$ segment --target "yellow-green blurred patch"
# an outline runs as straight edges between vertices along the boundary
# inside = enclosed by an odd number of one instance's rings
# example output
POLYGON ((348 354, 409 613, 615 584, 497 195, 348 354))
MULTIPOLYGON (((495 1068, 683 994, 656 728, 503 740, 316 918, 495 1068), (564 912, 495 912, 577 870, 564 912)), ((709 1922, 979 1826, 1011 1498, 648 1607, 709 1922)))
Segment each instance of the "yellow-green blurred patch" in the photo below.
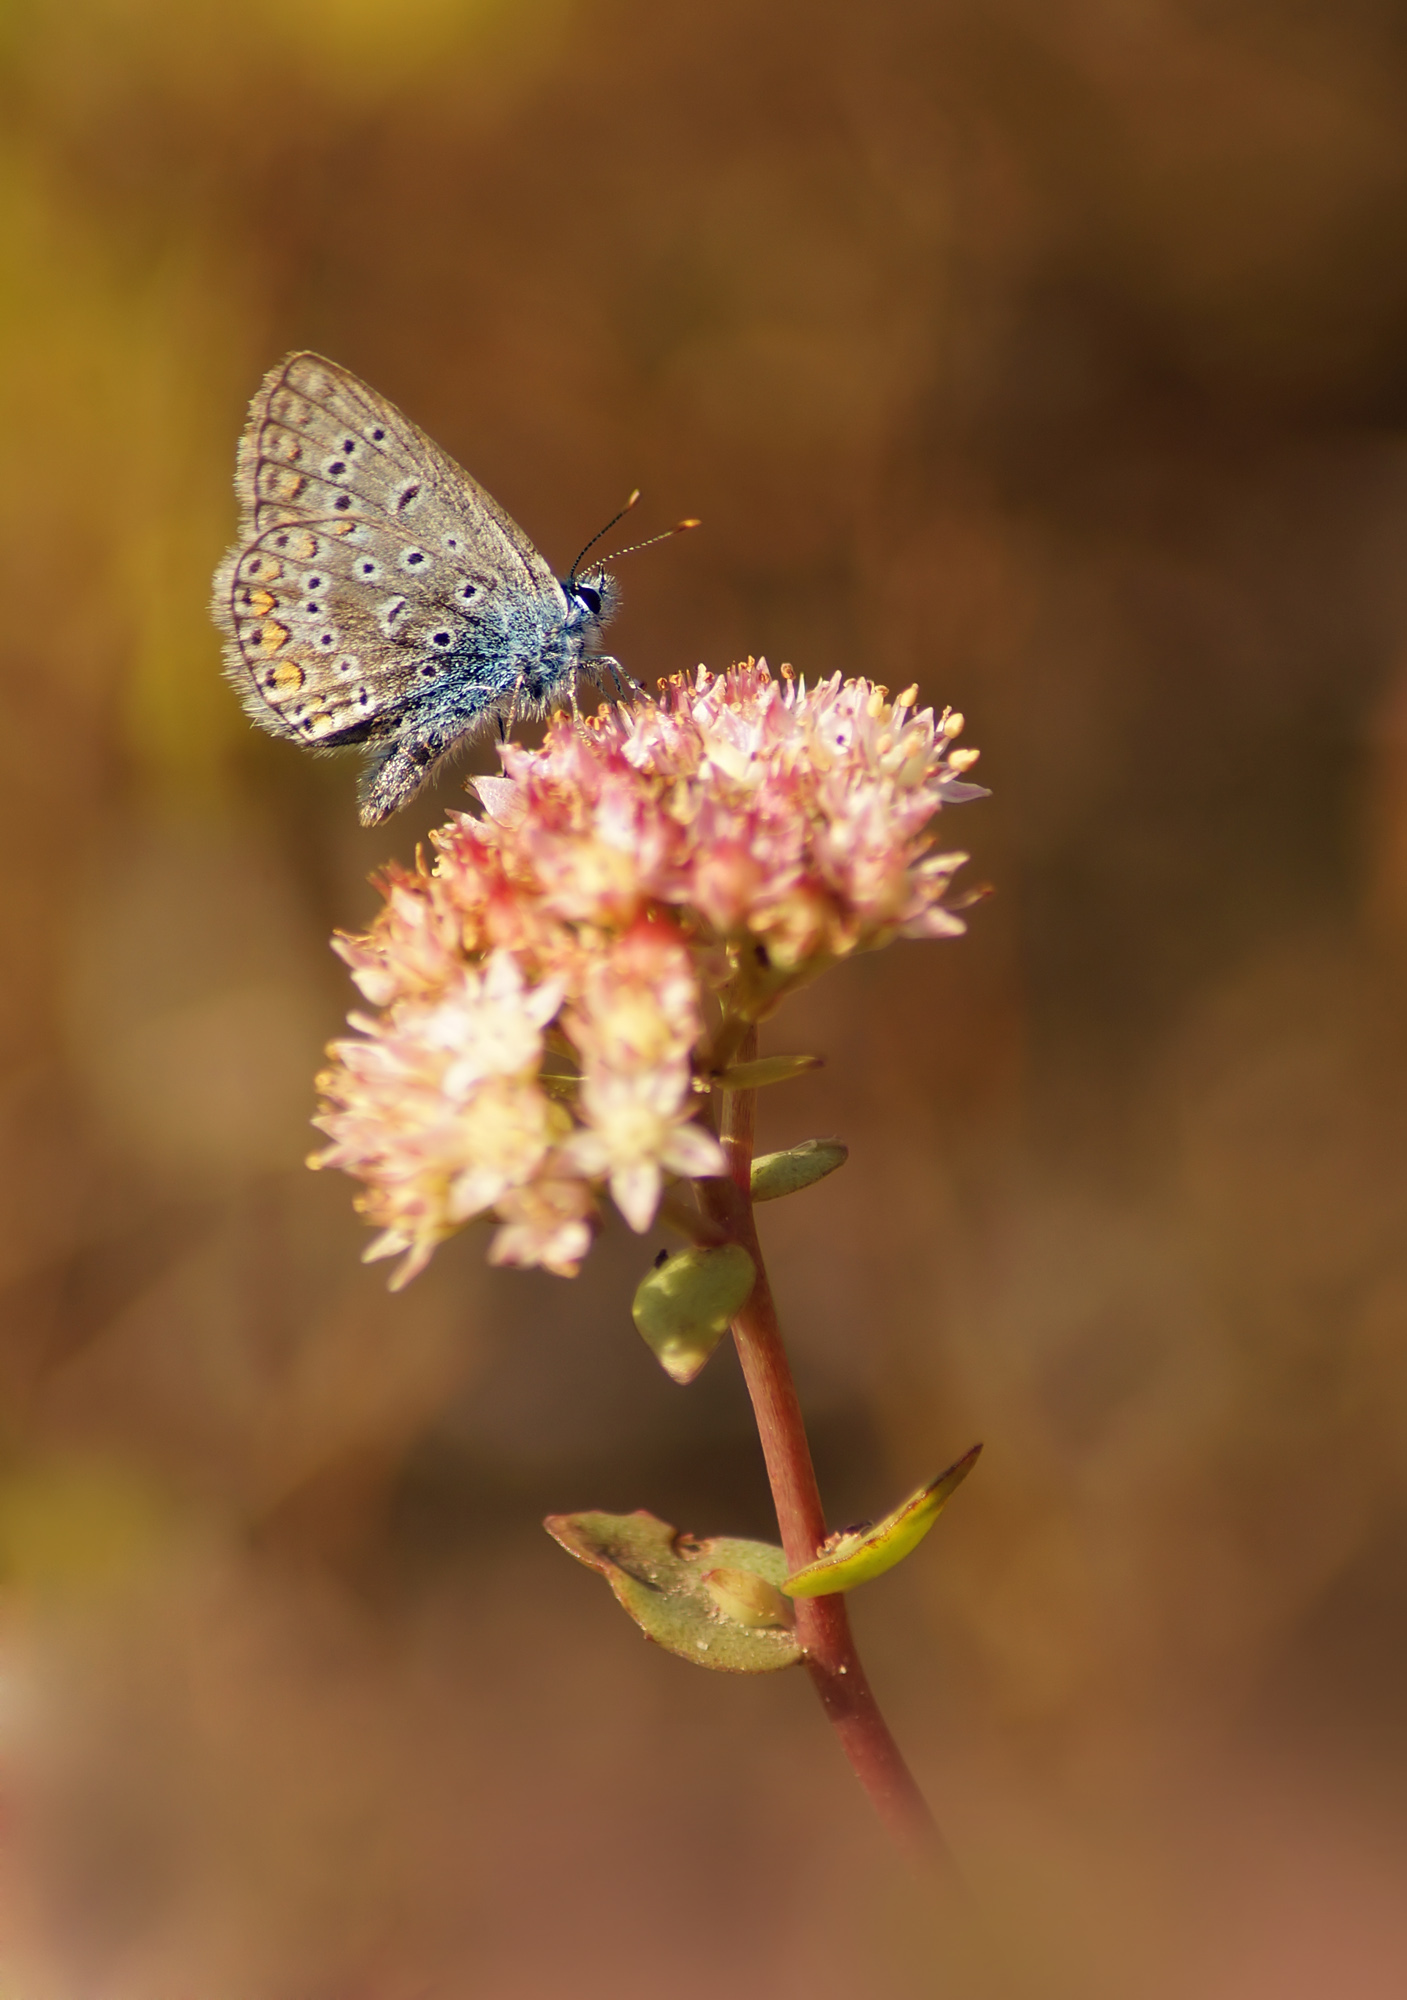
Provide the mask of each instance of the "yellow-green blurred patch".
POLYGON ((228 101, 231 76, 262 86, 246 107, 250 122, 291 114, 287 92, 299 86, 355 102, 382 99, 420 76, 449 81, 462 66, 470 81, 486 85, 490 94, 528 57, 550 56, 570 16, 569 0, 398 0, 393 7, 384 0, 244 0, 244 4, 193 8, 178 0, 149 0, 136 8, 124 0, 80 0, 60 10, 21 1, 8 10, 9 61, 45 76, 61 59, 68 62, 67 92, 162 84, 189 101, 228 101))
POLYGON ((21 1468, 0 1479, 0 1592, 81 1594, 119 1584, 149 1564, 170 1541, 173 1523, 170 1511, 149 1485, 118 1465, 66 1461, 21 1468))

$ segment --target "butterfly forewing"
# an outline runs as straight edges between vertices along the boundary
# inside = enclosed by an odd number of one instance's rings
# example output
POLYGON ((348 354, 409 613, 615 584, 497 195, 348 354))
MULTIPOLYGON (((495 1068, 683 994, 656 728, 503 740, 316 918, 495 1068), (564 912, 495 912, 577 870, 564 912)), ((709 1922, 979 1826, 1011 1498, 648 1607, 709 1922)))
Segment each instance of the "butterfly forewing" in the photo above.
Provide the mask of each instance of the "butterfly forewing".
POLYGON ((551 576, 529 539, 479 483, 393 405, 353 375, 316 355, 294 354, 267 376, 254 402, 240 453, 237 484, 248 529, 256 533, 281 520, 308 520, 352 512, 413 526, 438 509, 455 523, 464 552, 489 568, 520 567, 525 576, 551 576))
POLYGON ((442 676, 450 659, 468 651, 504 576, 547 569, 518 529, 477 483, 392 406, 345 371, 316 357, 296 354, 268 376, 254 404, 241 450, 237 480, 248 541, 229 577, 227 621, 256 715, 280 733, 324 744, 390 726, 425 681, 442 676))

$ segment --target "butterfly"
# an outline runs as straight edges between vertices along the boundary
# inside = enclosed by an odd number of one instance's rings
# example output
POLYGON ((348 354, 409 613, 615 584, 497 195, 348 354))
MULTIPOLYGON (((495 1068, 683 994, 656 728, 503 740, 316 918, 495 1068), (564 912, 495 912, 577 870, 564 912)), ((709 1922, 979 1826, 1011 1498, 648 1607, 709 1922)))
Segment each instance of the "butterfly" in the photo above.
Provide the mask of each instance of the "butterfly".
POLYGON ((225 668, 252 720, 271 733, 323 751, 365 745, 368 755, 360 790, 360 820, 374 826, 409 802, 442 760, 470 734, 495 719, 502 730, 574 694, 579 672, 625 680, 617 662, 593 650, 617 600, 614 581, 603 569, 559 579, 519 526, 475 480, 392 404, 349 371, 312 352, 297 352, 269 371, 254 399, 239 450, 235 483, 241 510, 240 537, 216 572, 212 611, 224 639, 225 668))

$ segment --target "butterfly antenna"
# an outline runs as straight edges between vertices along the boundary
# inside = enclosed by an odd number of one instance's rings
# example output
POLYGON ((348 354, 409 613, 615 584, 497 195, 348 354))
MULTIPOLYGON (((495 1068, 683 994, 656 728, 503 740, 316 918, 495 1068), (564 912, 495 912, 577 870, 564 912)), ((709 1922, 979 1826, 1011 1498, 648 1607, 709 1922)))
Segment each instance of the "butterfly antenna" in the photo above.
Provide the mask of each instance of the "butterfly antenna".
POLYGON ((640 489, 635 489, 628 498, 623 508, 595 534, 590 539, 581 550, 572 565, 567 578, 568 583, 574 583, 582 560, 592 547, 610 531, 636 505, 640 498, 640 489))
POLYGON ((613 552, 601 560, 605 562, 613 562, 627 555, 649 547, 678 534, 701 526, 701 520, 694 518, 688 518, 677 523, 672 527, 644 541, 613 552))

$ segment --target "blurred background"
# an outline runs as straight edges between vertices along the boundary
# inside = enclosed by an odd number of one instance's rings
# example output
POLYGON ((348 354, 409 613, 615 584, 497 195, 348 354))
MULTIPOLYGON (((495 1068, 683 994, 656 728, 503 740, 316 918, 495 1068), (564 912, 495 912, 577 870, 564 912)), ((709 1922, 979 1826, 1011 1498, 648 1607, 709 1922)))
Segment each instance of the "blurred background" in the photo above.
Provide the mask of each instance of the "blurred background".
POLYGON ((0 1992, 6 2000, 516 2000, 947 1995, 940 1940, 907 1895, 802 1676, 730 1682, 658 1654, 539 1528, 546 1510, 643 1507, 698 1532, 772 1533, 759 1456, 731 1354, 681 1392, 634 1335, 626 1302, 654 1242, 612 1229, 577 1282, 486 1271, 481 1237, 459 1239, 403 1297, 362 1266, 350 1183, 304 1171, 314 1070, 352 995, 326 938, 374 910, 366 877, 459 802, 458 776, 374 835, 356 827, 353 768, 258 736, 219 675, 208 578, 236 526, 230 475, 248 396, 282 352, 312 345, 366 376, 475 472, 560 565, 638 483, 640 532, 697 512, 703 531, 627 564, 614 648, 641 679, 750 654, 873 677, 964 709, 993 797, 950 823, 996 890, 960 944, 899 947, 834 972, 771 1031, 829 1066, 767 1097, 763 1143, 839 1133, 850 1168, 764 1221, 832 1520, 876 1514, 981 1437, 983 1462, 919 1555, 853 1605, 873 1678, 987 1913, 1003 1993, 1077 2000, 1387 2000, 1407 1984, 1407 1350, 1407 34, 1386 0, 771 0, 211 0, 8 0, 0 19, 4 879, 0 1189, 0 1992))

